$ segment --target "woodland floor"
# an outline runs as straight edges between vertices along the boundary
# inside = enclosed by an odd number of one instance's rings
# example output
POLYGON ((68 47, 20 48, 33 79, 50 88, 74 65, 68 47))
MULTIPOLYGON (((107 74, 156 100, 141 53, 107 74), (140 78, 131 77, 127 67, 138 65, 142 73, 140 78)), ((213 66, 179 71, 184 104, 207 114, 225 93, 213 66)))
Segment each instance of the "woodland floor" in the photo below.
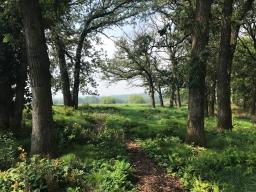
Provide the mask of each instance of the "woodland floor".
POLYGON ((129 154, 129 158, 135 170, 135 176, 138 180, 137 183, 137 187, 140 192, 181 192, 185 191, 182 187, 178 178, 168 175, 163 169, 156 165, 156 163, 145 154, 141 148, 140 145, 130 140, 126 142, 127 147, 129 154))
MULTIPOLYGON (((80 191, 86 187, 92 191, 125 192, 181 192, 185 191, 202 192, 255 192, 256 186, 256 130, 254 120, 246 114, 241 113, 239 107, 233 106, 234 115, 233 122, 234 128, 231 132, 219 133, 216 129, 216 117, 206 117, 205 122, 205 132, 208 145, 203 148, 184 144, 187 121, 187 105, 179 109, 159 108, 153 109, 146 105, 95 105, 91 106, 82 106, 77 110, 60 106, 54 106, 54 118, 56 125, 56 134, 60 157, 56 161, 60 163, 56 167, 55 160, 51 162, 42 161, 40 165, 44 171, 50 167, 54 176, 60 181, 59 185, 69 191, 80 191), (67 174, 62 174, 67 170, 71 170, 72 178, 67 174)), ((25 125, 21 135, 16 138, 0 134, 0 191, 13 191, 11 183, 20 183, 19 188, 23 192, 23 178, 30 174, 31 182, 35 182, 34 189, 46 188, 45 176, 48 172, 38 171, 38 162, 32 160, 13 165, 13 160, 21 161, 15 156, 21 152, 15 150, 21 146, 27 153, 30 149, 31 123, 31 113, 25 113, 25 125)))

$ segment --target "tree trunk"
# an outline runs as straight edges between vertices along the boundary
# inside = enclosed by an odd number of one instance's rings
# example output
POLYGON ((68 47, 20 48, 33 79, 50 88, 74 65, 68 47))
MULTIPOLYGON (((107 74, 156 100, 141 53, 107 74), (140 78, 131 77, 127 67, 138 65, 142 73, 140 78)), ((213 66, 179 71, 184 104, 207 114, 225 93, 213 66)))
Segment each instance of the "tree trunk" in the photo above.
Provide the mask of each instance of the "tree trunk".
POLYGON ((54 34, 54 39, 55 45, 57 52, 59 65, 61 80, 62 90, 63 96, 64 106, 72 106, 72 100, 70 88, 70 78, 69 78, 67 66, 65 56, 65 50, 64 45, 60 38, 58 34, 54 34))
POLYGON ((175 86, 174 85, 170 86, 172 87, 171 90, 170 102, 170 106, 169 104, 170 108, 173 108, 174 107, 174 103, 176 103, 175 98, 175 86))
POLYGON ((245 95, 243 98, 243 111, 246 112, 247 112, 247 97, 245 95))
POLYGON ((160 85, 159 87, 158 90, 159 88, 158 95, 159 93, 160 106, 163 107, 164 107, 164 102, 162 92, 160 85))
POLYGON ((181 108, 182 104, 181 102, 180 89, 178 85, 177 86, 177 96, 178 108, 181 108))
POLYGON ((150 82, 150 88, 149 86, 151 101, 153 109, 154 108, 156 107, 155 102, 155 91, 154 87, 153 82, 150 82))
POLYGON ((204 146, 206 143, 204 129, 204 99, 206 66, 207 60, 207 47, 209 36, 209 17, 211 9, 211 5, 212 1, 210 0, 196 0, 196 7, 195 22, 193 31, 192 36, 192 51, 191 55, 192 57, 190 62, 189 81, 189 90, 188 113, 188 121, 186 143, 204 146))
POLYGON ((255 92, 252 96, 251 100, 251 104, 249 105, 251 105, 250 112, 251 115, 255 115, 256 111, 256 95, 255 92))
POLYGON ((205 94, 204 103, 205 101, 204 106, 204 115, 205 117, 209 117, 208 103, 208 92, 207 87, 205 91, 205 94))
POLYGON ((10 65, 10 63, 8 60, 8 55, 6 52, 6 47, 3 42, 3 37, 1 33, 0 36, 0 130, 5 130, 9 129, 9 123, 11 104, 12 99, 11 96, 11 90, 10 77, 10 73, 8 65, 10 65))
POLYGON ((212 86, 211 85, 210 95, 209 104, 208 102, 209 106, 209 116, 213 117, 215 114, 215 110, 216 94, 216 90, 215 92, 216 88, 216 80, 214 80, 212 86))
POLYGON ((169 107, 171 108, 175 107, 174 106, 173 96, 171 94, 169 102, 169 107))
POLYGON ((24 105, 25 97, 24 99, 26 83, 27 75, 27 67, 28 67, 26 50, 26 46, 24 45, 21 55, 21 62, 18 71, 17 81, 16 85, 15 96, 14 109, 12 114, 10 118, 10 128, 16 132, 22 128, 22 120, 24 105))
POLYGON ((231 54, 231 20, 233 9, 233 0, 225 0, 224 3, 223 11, 223 15, 221 31, 221 39, 220 44, 219 61, 217 67, 217 87, 218 109, 218 129, 221 131, 228 130, 232 130, 232 120, 231 103, 230 96, 231 98, 230 85, 230 72, 232 59, 231 54))
POLYGON ((9 128, 10 109, 11 107, 11 85, 7 82, 0 79, 0 88, 1 92, 0 93, 0 130, 8 130, 9 128))
POLYGON ((87 32, 85 28, 84 30, 81 34, 79 39, 78 46, 76 52, 75 66, 74 73, 74 77, 73 94, 73 105, 75 109, 78 109, 78 102, 79 92, 80 80, 81 64, 82 50, 85 38, 87 34, 87 32))
POLYGON ((53 126, 52 107, 51 84, 51 77, 49 69, 50 65, 49 57, 48 56, 46 43, 42 21, 41 11, 37 0, 20 0, 20 8, 23 20, 25 32, 26 39, 26 43, 30 75, 32 92, 32 125, 31 148, 31 154, 50 155, 50 157, 53 153, 53 142, 52 131, 53 126))

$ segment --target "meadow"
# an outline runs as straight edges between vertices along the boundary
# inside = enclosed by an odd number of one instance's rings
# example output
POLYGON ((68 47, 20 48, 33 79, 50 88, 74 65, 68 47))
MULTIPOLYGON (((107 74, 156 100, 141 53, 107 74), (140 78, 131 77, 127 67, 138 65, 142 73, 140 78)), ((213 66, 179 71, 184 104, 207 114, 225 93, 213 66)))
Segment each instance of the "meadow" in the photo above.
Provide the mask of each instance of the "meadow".
POLYGON ((219 133, 216 129, 216 123, 214 118, 205 118, 207 147, 203 148, 185 144, 187 110, 185 106, 179 109, 159 108, 154 109, 146 105, 124 105, 90 105, 80 106, 79 110, 75 110, 61 106, 54 106, 55 139, 57 155, 54 160, 42 159, 37 156, 30 157, 28 153, 30 148, 31 112, 25 112, 24 128, 16 135, 1 133, 0 140, 0 169, 0 191, 66 191, 70 192, 87 191, 111 192, 130 191, 138 191, 137 187, 138 179, 135 174, 135 168, 130 160, 130 154, 127 149, 126 142, 131 140, 138 144, 147 156, 160 167, 167 171, 169 175, 178 178, 184 190, 196 192, 218 192, 223 191, 227 192, 256 191, 256 133, 255 126, 248 117, 237 114, 234 115, 234 127, 232 132, 219 133))

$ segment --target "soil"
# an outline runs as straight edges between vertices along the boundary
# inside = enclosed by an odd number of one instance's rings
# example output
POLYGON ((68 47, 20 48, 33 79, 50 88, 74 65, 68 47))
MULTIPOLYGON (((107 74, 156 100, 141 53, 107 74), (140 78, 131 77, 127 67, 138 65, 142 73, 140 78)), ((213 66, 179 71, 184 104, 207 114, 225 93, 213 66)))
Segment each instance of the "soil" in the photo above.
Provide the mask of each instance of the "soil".
POLYGON ((126 143, 129 154, 130 161, 132 164, 134 168, 135 174, 136 179, 137 177, 137 187, 140 192, 185 192, 178 178, 168 175, 166 171, 158 166, 157 166, 155 162, 146 155, 143 151, 140 146, 133 141, 127 141, 126 143))

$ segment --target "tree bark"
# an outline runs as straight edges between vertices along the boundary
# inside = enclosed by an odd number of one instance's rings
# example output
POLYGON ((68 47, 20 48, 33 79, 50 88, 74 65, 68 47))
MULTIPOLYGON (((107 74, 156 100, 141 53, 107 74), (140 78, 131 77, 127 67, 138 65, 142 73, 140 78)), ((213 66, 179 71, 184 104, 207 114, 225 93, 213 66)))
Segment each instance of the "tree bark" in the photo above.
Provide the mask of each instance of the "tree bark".
POLYGON ((174 107, 174 103, 176 105, 177 104, 175 96, 175 87, 176 86, 172 85, 171 92, 171 98, 170 103, 170 107, 174 107))
POLYGON ((171 108, 175 107, 174 106, 173 96, 171 94, 169 102, 169 107, 171 108))
POLYGON ((212 84, 209 97, 210 97, 208 105, 210 106, 208 106, 209 110, 209 116, 213 117, 215 114, 215 110, 216 94, 216 90, 215 92, 216 88, 216 80, 214 80, 212 84))
POLYGON ((204 106, 204 115, 205 117, 209 117, 208 103, 208 92, 207 87, 205 91, 205 94, 204 103, 205 101, 204 106))
POLYGON ((218 129, 221 131, 228 130, 232 130, 232 120, 231 103, 230 96, 231 98, 230 85, 230 71, 232 59, 231 52, 231 21, 233 9, 233 0, 225 0, 224 3, 223 11, 223 15, 221 31, 221 39, 220 44, 219 61, 217 67, 217 87, 218 109, 218 129))
POLYGON ((243 98, 243 111, 246 112, 247 112, 247 97, 245 95, 243 98))
POLYGON ((25 97, 24 99, 26 83, 27 75, 27 67, 28 67, 26 50, 26 46, 24 44, 23 49, 21 55, 21 62, 18 70, 16 87, 15 92, 15 96, 14 109, 10 118, 10 128, 16 132, 22 128, 22 121, 24 105, 25 97))
POLYGON ((180 93, 180 89, 178 85, 177 86, 177 98, 178 108, 181 108, 182 105, 180 93))
POLYGON ((212 0, 196 0, 196 5, 195 22, 193 31, 192 36, 192 51, 191 55, 192 57, 190 62, 189 81, 189 90, 188 113, 188 121, 186 143, 204 146, 206 143, 204 129, 204 100, 206 67, 207 59, 207 47, 209 36, 209 19, 211 8, 212 0))
POLYGON ((9 76, 10 73, 8 65, 10 65, 10 62, 9 62, 7 57, 9 56, 6 52, 6 47, 3 42, 3 37, 1 33, 0 35, 0 130, 5 130, 9 129, 9 122, 11 106, 12 97, 11 93, 10 74, 9 76))
POLYGON ((151 100, 152 107, 155 108, 156 107, 155 102, 155 90, 154 85, 152 80, 148 80, 151 82, 149 82, 150 86, 149 84, 149 89, 151 100))
POLYGON ((158 95, 159 93, 160 106, 163 107, 164 107, 164 102, 162 92, 160 85, 159 87, 158 90, 159 88, 158 95))
POLYGON ((255 115, 256 113, 256 93, 254 93, 251 98, 251 102, 250 106, 251 104, 250 113, 251 115, 255 115))
POLYGON ((153 109, 154 108, 156 107, 155 103, 155 99, 154 90, 151 90, 150 93, 151 101, 153 109))
POLYGON ((26 43, 30 75, 32 92, 32 125, 31 148, 31 154, 50 155, 50 157, 53 153, 53 137, 52 132, 53 126, 52 107, 51 84, 51 77, 49 69, 50 65, 44 33, 42 22, 42 17, 40 8, 37 0, 20 0, 20 8, 25 30, 26 43))
POLYGON ((11 107, 11 85, 7 82, 0 79, 0 88, 1 92, 0 93, 0 130, 8 130, 9 128, 10 109, 11 107))
POLYGON ((64 106, 71 106, 73 105, 71 93, 70 88, 70 79, 68 73, 68 72, 65 55, 65 48, 63 43, 60 38, 58 34, 54 34, 54 39, 55 45, 57 52, 59 65, 61 80, 62 90, 63 96, 64 106))
POLYGON ((85 38, 87 34, 87 32, 85 28, 84 30, 81 34, 79 39, 78 46, 76 52, 75 66, 74 73, 74 78, 73 93, 72 98, 73 96, 73 105, 75 109, 78 109, 78 102, 79 92, 80 80, 81 64, 82 50, 85 38))

